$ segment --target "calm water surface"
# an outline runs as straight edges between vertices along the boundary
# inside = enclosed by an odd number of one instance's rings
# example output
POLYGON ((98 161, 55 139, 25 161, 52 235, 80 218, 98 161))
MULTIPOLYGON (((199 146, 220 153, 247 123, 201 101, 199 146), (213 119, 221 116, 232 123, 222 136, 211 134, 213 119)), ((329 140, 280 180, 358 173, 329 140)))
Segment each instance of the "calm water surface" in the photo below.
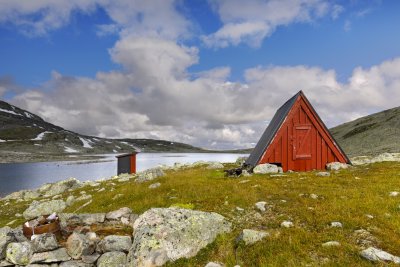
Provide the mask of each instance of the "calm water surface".
MULTIPOLYGON (((32 189, 37 188, 46 183, 51 183, 73 177, 81 181, 93 180, 97 180, 110 177, 117 174, 117 163, 115 155, 106 155, 105 159, 97 162, 84 161, 68 162, 52 162, 30 163, 14 163, 0 164, 0 197, 9 193, 25 189, 32 189)), ((206 153, 142 153, 137 155, 137 172, 154 167, 161 164, 173 165, 175 162, 184 163, 190 163, 201 160, 207 161, 230 162, 234 162, 239 156, 248 156, 248 154, 206 153)))

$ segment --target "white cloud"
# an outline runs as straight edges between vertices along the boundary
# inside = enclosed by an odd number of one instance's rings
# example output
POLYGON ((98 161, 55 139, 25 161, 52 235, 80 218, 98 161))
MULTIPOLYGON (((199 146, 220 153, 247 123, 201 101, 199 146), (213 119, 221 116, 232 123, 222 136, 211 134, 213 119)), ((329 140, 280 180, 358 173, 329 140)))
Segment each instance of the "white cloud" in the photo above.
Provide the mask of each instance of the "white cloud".
MULTIPOLYGON (((69 129, 87 134, 111 137, 156 138, 185 142, 205 147, 223 148, 248 147, 256 142, 279 106, 299 90, 303 90, 329 127, 373 112, 397 106, 400 98, 400 58, 366 69, 356 68, 347 83, 342 83, 337 80, 335 71, 305 66, 273 66, 248 69, 245 74, 246 84, 232 83, 226 80, 230 69, 214 69, 196 78, 180 75, 184 67, 177 72, 169 60, 187 67, 191 61, 180 56, 157 63, 167 65, 155 68, 151 74, 143 76, 143 71, 129 68, 122 72, 99 73, 95 79, 65 77, 59 74, 54 74, 53 79, 46 84, 51 94, 45 94, 39 91, 28 91, 19 95, 13 100, 14 104, 27 108, 53 122, 69 129), (167 73, 174 73, 169 78, 165 79, 167 73), (142 90, 136 90, 140 84, 142 90)), ((179 50, 189 58, 193 56, 188 48, 176 46, 171 51, 179 50)), ((164 54, 164 50, 151 50, 164 54)), ((134 61, 143 59, 130 58, 134 61)))
POLYGON ((177 1, 173 0, 150 0, 146 1, 136 0, 59 0, 36 0, 32 1, 20 0, 14 0, 10 1, 0 1, 0 23, 10 23, 14 25, 23 33, 29 36, 41 36, 45 35, 50 31, 58 29, 68 24, 75 11, 90 14, 100 8, 104 9, 114 23, 110 25, 98 25, 98 34, 102 35, 114 32, 120 28, 124 28, 127 34, 133 32, 138 35, 143 35, 162 36, 166 38, 175 38, 189 34, 188 30, 190 24, 176 9, 177 1))
POLYGON ((215 12, 219 15, 223 25, 218 31, 202 38, 206 45, 212 47, 225 47, 231 45, 237 45, 243 42, 251 46, 258 47, 264 38, 268 37, 279 26, 286 25, 297 22, 310 22, 317 18, 321 17, 332 11, 332 17, 336 18, 340 14, 341 10, 339 5, 332 5, 328 0, 249 0, 244 2, 240 0, 210 0, 215 12))
POLYGON ((334 4, 332 8, 332 12, 331 15, 333 19, 337 19, 340 15, 345 10, 343 6, 336 4, 334 4))

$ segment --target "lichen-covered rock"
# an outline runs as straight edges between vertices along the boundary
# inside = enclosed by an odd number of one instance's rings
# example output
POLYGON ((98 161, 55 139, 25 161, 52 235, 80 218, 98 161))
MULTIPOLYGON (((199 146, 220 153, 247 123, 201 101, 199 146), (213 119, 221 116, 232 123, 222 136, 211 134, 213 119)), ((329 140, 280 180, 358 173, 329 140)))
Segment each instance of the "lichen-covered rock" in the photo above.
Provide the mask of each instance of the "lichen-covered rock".
POLYGON ((38 216, 51 214, 55 212, 57 213, 62 212, 66 207, 66 203, 62 200, 50 200, 52 201, 43 202, 41 203, 37 201, 32 202, 30 206, 23 213, 24 218, 28 220, 38 217, 38 216))
POLYGON ((150 169, 138 173, 136 178, 135 181, 139 183, 147 181, 150 181, 162 176, 164 176, 164 173, 162 169, 158 167, 150 169))
POLYGON ((15 237, 14 236, 11 228, 7 226, 6 227, 0 228, 0 260, 4 259, 6 256, 6 249, 8 244, 15 241, 15 237))
POLYGON ((73 205, 76 201, 77 202, 76 198, 72 195, 71 195, 67 197, 66 201, 66 205, 69 206, 73 205))
POLYGON ((9 262, 5 260, 0 260, 0 267, 10 267, 8 266, 12 267, 10 266, 16 266, 14 264, 9 262))
POLYGON ((6 252, 6 260, 17 265, 22 265, 24 266, 29 264, 32 256, 33 252, 30 242, 14 243, 16 242, 8 244, 6 252))
POLYGON ((65 180, 57 182, 58 183, 47 184, 43 185, 38 191, 47 196, 54 196, 63 193, 69 189, 74 189, 79 187, 81 183, 80 182, 80 181, 74 178, 70 178, 65 180))
POLYGON ((127 207, 123 207, 115 211, 109 212, 106 215, 106 219, 111 220, 120 220, 122 217, 127 218, 132 214, 132 210, 131 209, 127 207))
POLYGON ((71 258, 68 254, 66 249, 64 248, 60 248, 52 251, 43 252, 39 253, 34 253, 31 259, 31 263, 51 263, 62 262, 71 260, 71 258))
POLYGON ((93 224, 104 223, 106 217, 105 213, 86 213, 78 214, 66 213, 63 213, 59 214, 60 221, 64 224, 64 223, 77 224, 91 225, 93 224))
POLYGON ((37 235, 32 241, 32 247, 34 252, 41 252, 50 251, 58 248, 58 245, 57 240, 54 234, 48 233, 44 233, 46 234, 37 235))
POLYGON ((206 168, 209 169, 220 169, 224 168, 224 165, 222 163, 218 162, 210 162, 206 168))
POLYGON ((125 253, 121 252, 107 252, 100 256, 100 257, 97 262, 97 266, 100 267, 116 267, 127 266, 127 258, 125 253))
POLYGON ((248 229, 244 229, 239 236, 237 240, 238 242, 242 241, 246 244, 244 245, 250 245, 255 243, 270 235, 268 233, 263 231, 259 231, 248 229))
POLYGON ((92 241, 85 235, 74 232, 68 238, 66 244, 67 251, 70 256, 74 259, 79 259, 84 255, 88 255, 92 254, 95 250, 95 243, 92 241))
POLYGON ((253 173, 258 174, 279 173, 278 172, 278 166, 276 165, 265 163, 267 164, 260 164, 256 166, 253 170, 253 173))
POLYGON ((164 264, 168 261, 174 261, 180 258, 187 258, 195 256, 199 250, 214 241, 218 234, 231 231, 231 224, 222 216, 216 213, 210 213, 185 209, 171 208, 154 208, 147 211, 138 218, 134 224, 134 233, 133 244, 128 256, 128 260, 131 266, 160 266, 164 264))
POLYGON ((370 247, 366 249, 361 251, 360 254, 362 257, 368 260, 376 262, 376 261, 380 261, 393 262, 396 264, 400 264, 400 257, 395 256, 389 253, 382 250, 378 249, 374 247, 370 247))
POLYGON ((112 235, 108 236, 107 236, 102 240, 98 243, 96 251, 100 253, 109 252, 115 251, 128 252, 132 245, 132 242, 131 237, 127 236, 123 236, 112 235))
POLYGON ((336 171, 342 169, 346 169, 350 166, 348 164, 339 162, 333 162, 326 164, 326 166, 327 170, 336 171))

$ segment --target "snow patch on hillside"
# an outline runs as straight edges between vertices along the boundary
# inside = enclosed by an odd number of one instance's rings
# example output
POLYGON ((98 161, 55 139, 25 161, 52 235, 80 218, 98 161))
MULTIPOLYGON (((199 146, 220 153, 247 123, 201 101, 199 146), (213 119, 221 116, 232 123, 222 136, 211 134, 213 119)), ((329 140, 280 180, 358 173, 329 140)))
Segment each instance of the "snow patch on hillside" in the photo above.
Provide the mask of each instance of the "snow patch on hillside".
POLYGON ((33 115, 27 112, 24 112, 25 116, 29 118, 34 118, 33 115))
POLYGON ((6 140, 0 139, 0 142, 8 142, 6 140))
POLYGON ((43 132, 37 135, 37 137, 33 139, 30 140, 34 141, 38 141, 42 140, 45 134, 51 133, 53 132, 46 131, 44 132, 43 132))
POLYGON ((5 109, 0 108, 0 111, 11 114, 21 116, 21 114, 19 114, 13 111, 5 109))
POLYGON ((91 149, 93 148, 90 143, 92 143, 92 141, 79 137, 80 141, 83 143, 83 147, 85 148, 89 148, 91 149))
POLYGON ((64 151, 67 153, 75 153, 79 152, 79 151, 69 147, 64 147, 64 151))

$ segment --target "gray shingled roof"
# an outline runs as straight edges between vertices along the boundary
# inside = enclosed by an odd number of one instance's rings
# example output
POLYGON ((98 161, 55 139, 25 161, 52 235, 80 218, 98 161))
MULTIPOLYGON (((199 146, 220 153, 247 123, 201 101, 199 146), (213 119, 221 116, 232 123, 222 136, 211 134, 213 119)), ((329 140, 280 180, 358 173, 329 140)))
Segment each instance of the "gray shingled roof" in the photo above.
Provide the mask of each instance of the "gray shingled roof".
POLYGON ((299 92, 282 105, 277 111, 255 147, 245 163, 245 165, 253 167, 257 165, 266 149, 270 144, 284 121, 289 112, 296 101, 296 100, 302 91, 299 92))

